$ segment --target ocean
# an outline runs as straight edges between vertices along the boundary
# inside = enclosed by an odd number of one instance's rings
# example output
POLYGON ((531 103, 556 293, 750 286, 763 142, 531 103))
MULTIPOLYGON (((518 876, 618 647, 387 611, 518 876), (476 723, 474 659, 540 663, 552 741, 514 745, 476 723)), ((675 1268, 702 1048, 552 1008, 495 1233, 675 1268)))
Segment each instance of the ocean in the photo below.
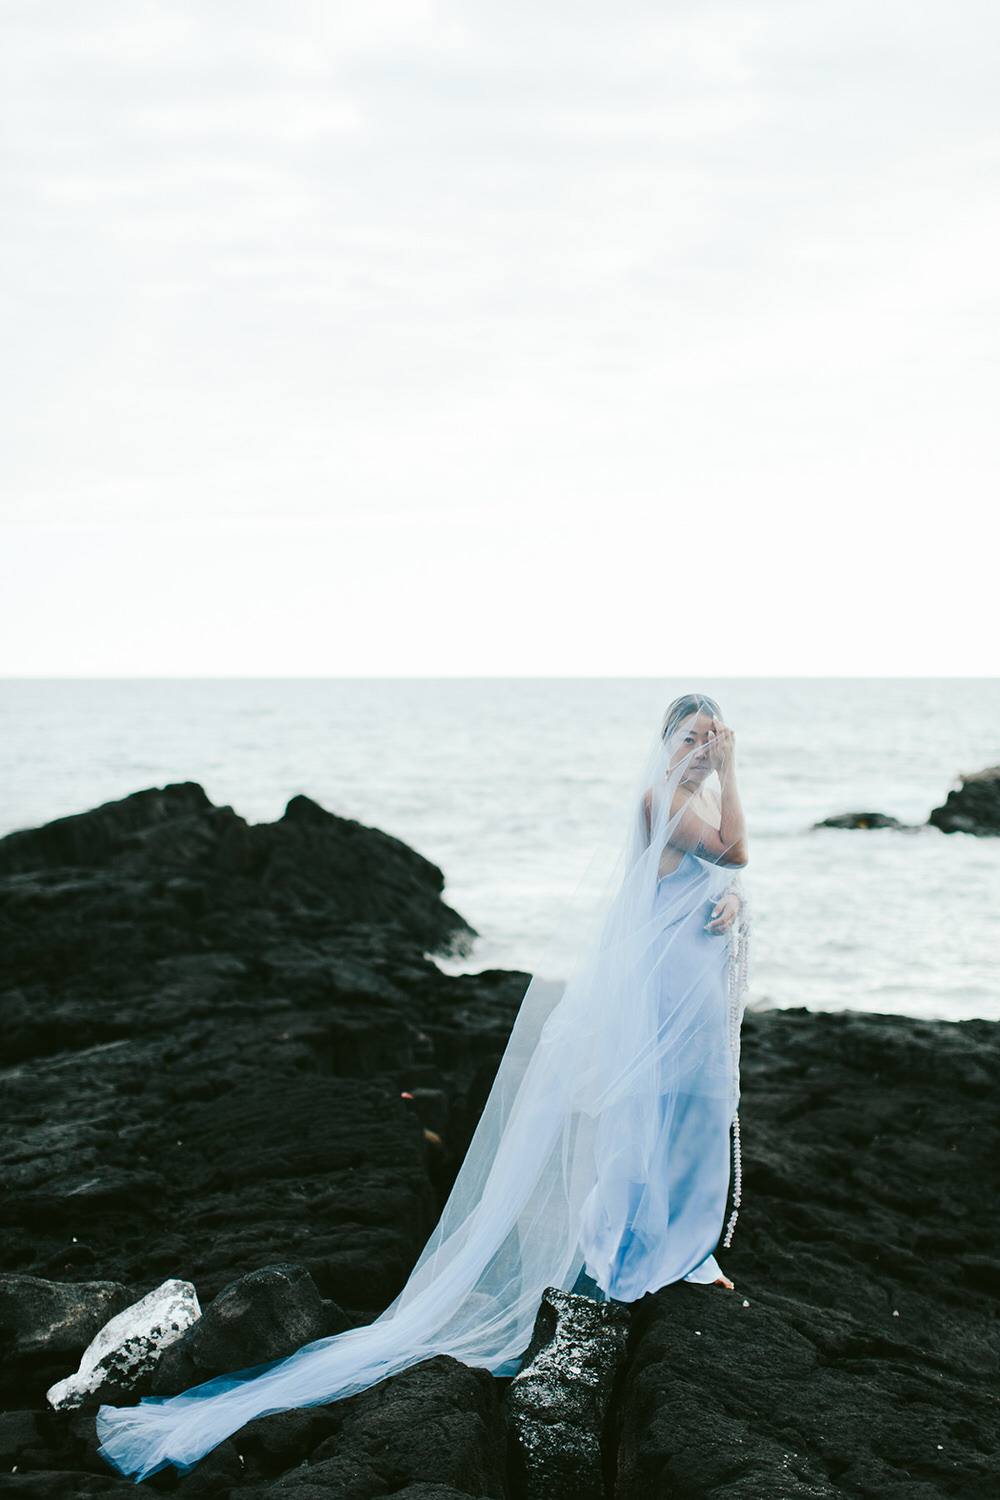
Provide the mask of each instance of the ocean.
POLYGON ((331 811, 373 825, 405 841, 444 870, 446 898, 481 934, 468 956, 437 960, 450 972, 506 966, 562 979, 572 971, 575 950, 566 916, 584 877, 611 856, 622 800, 669 699, 695 686, 715 697, 736 734, 738 775, 749 826, 750 863, 742 873, 753 911, 751 1006, 888 1012, 943 1019, 1000 1018, 1000 839, 941 834, 937 829, 848 831, 812 828, 816 821, 839 811, 880 811, 917 824, 945 798, 957 775, 1000 762, 1000 679, 293 679, 7 679, 0 690, 0 832, 29 827, 148 787, 189 779, 252 822, 275 820, 291 796, 303 792, 331 811))

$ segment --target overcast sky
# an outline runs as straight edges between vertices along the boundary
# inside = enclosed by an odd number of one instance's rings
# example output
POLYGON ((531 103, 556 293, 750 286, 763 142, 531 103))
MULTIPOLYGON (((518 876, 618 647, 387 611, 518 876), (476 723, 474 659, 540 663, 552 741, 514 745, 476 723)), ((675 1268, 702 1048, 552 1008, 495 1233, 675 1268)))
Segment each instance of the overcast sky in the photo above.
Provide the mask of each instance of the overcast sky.
POLYGON ((995 612, 1000 211, 999 6, 974 0, 592 3, 588 0, 358 0, 1 2, 2 194, 3 631, 0 672, 16 675, 141 675, 994 673, 1000 670, 995 612))

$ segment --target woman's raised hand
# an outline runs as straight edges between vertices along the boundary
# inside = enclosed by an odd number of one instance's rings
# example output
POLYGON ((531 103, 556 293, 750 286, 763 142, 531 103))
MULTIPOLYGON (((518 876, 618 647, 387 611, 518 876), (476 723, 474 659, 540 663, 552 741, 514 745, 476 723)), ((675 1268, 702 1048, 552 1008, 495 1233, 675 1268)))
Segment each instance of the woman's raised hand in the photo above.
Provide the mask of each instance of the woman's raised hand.
POLYGON ((709 764, 717 772, 722 780, 732 769, 735 762, 735 738, 734 731, 713 715, 712 720, 712 728, 709 732, 708 745, 709 764))

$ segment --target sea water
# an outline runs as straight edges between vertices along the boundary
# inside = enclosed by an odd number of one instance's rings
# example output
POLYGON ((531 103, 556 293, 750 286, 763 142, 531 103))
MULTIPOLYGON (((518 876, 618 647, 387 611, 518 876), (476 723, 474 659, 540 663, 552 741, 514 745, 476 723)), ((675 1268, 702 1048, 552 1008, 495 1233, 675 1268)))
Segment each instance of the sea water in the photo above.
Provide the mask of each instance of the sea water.
POLYGON ((506 966, 561 979, 571 972, 578 933, 565 915, 582 883, 612 859, 624 795, 668 700, 695 686, 715 696, 736 735, 739 780, 748 821, 751 859, 743 877, 753 908, 752 1005, 895 1012, 934 1018, 1000 1017, 1000 839, 943 834, 935 829, 863 831, 814 829, 814 823, 832 813, 868 809, 919 825, 945 797, 958 774, 1000 762, 1000 679, 384 679, 6 680, 0 686, 0 832, 25 828, 169 781, 193 780, 252 823, 276 819, 291 796, 303 792, 333 812, 379 826, 443 868, 446 898, 480 934, 468 957, 438 960, 450 971, 506 966))

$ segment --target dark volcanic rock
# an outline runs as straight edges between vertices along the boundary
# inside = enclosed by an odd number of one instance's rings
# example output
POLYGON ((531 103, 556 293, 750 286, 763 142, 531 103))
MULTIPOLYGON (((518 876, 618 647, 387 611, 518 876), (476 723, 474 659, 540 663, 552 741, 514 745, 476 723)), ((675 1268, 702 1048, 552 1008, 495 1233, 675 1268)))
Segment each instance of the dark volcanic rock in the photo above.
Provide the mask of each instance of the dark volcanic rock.
MULTIPOLYGON (((290 1343, 378 1314, 398 1292, 427 1236, 482 1105, 529 976, 499 971, 448 977, 425 955, 460 922, 440 902, 440 874, 394 841, 334 818, 303 798, 278 823, 253 829, 191 784, 147 793, 0 843, 0 1019, 6 1044, 0 1113, 0 1271, 70 1283, 114 1282, 134 1301, 170 1277, 194 1282, 203 1308, 244 1278, 279 1264, 298 1309, 290 1343)), ((936 1023, 883 1016, 787 1011, 747 1015, 743 1044, 744 1202, 732 1250, 721 1255, 738 1291, 679 1284, 636 1305, 624 1377, 604 1432, 618 1500, 677 1495, 737 1500, 832 1494, 910 1500, 952 1495, 981 1500, 1000 1492, 996 1426, 998 1254, 998 1027, 988 1022, 936 1023)), ((187 1475, 156 1474, 145 1487, 220 1500, 289 1491, 299 1500, 398 1495, 420 1500, 517 1493, 517 1466, 506 1466, 500 1380, 436 1358, 348 1401, 263 1417, 231 1437, 187 1475)), ((97 1456, 93 1406, 52 1412, 43 1393, 73 1370, 86 1338, 75 1350, 36 1349, 0 1360, 4 1484, 13 1494, 60 1497, 133 1489, 97 1456)), ((281 1348, 281 1304, 264 1295, 256 1344, 236 1317, 208 1363, 281 1348)))
POLYGON ((617 1373, 625 1351, 629 1325, 629 1310, 620 1303, 601 1303, 551 1287, 545 1290, 526 1358, 507 1393, 518 1490, 528 1500, 601 1500, 605 1493, 605 1429, 617 1373))
POLYGON ((893 816, 878 812, 850 812, 828 817, 814 824, 815 828, 826 827, 848 829, 861 829, 904 828, 909 827, 893 816))
POLYGON ((43 1447, 44 1442, 41 1417, 35 1411, 12 1411, 0 1412, 0 1464, 8 1473, 26 1449, 43 1447))
MULTIPOLYGON (((506 1438, 498 1383, 485 1371, 471 1369, 446 1356, 439 1356, 422 1363, 384 1383, 330 1409, 339 1418, 335 1430, 311 1454, 307 1469, 296 1471, 295 1478, 315 1480, 329 1469, 332 1475, 342 1474, 346 1465, 363 1464, 377 1475, 387 1494, 417 1480, 448 1485, 473 1496, 500 1497, 505 1495, 504 1464, 506 1438)), ((296 1492, 287 1479, 281 1488, 296 1492)))
POLYGON ((1000 1126, 994 1084, 1000 1049, 996 1024, 924 1022, 886 1016, 785 1011, 747 1016, 744 1034, 743 1127, 744 1201, 733 1247, 720 1257, 737 1290, 679 1284, 641 1300, 633 1309, 633 1343, 623 1400, 617 1500, 646 1500, 679 1495, 722 1497, 864 1495, 912 1500, 951 1495, 986 1500, 1000 1488, 1000 1438, 996 1418, 1000 1126))
POLYGON ((260 1268, 228 1284, 204 1311, 202 1317, 165 1351, 153 1377, 152 1390, 157 1394, 171 1395, 213 1375, 243 1369, 287 1356, 303 1345, 344 1330, 350 1324, 336 1304, 324 1301, 307 1269, 293 1264, 279 1264, 260 1268))
POLYGON ((349 1496, 359 1500, 402 1493, 423 1500, 437 1495, 502 1500, 508 1493, 504 1477, 506 1435, 499 1383, 484 1371, 471 1369, 445 1355, 423 1362, 361 1394, 334 1404, 258 1418, 213 1451, 179 1487, 193 1495, 192 1482, 201 1474, 210 1485, 205 1494, 229 1494, 241 1500, 287 1495, 297 1500, 349 1496))
MULTIPOLYGON (((302 797, 277 824, 254 829, 189 785, 153 791, 0 842, 0 1019, 6 1041, 0 1119, 1 1270, 69 1283, 116 1282, 131 1303, 173 1276, 194 1282, 203 1306, 247 1274, 287 1261, 316 1286, 284 1331, 292 1347, 379 1312, 399 1290, 431 1227, 479 1110, 483 1077, 492 1075, 529 976, 509 973, 446 977, 425 954, 466 925, 440 901, 441 873, 396 840, 329 815, 302 797), (425 1139, 422 1114, 436 1124, 434 1144, 425 1139)), ((120 1484, 94 1452, 93 1401, 81 1411, 84 1429, 45 1406, 45 1390, 71 1373, 96 1327, 86 1326, 65 1349, 45 1348, 0 1362, 0 1402, 14 1410, 35 1407, 53 1440, 34 1467, 52 1470, 52 1493, 70 1493, 63 1470, 91 1469, 88 1485, 120 1484)), ((283 1347, 265 1337, 267 1319, 239 1326, 206 1363, 237 1368, 272 1357, 283 1347)), ((212 1454, 184 1484, 221 1484, 212 1454)), ((168 1383, 167 1367, 142 1377, 137 1394, 168 1383)), ((195 1382, 216 1372, 192 1361, 195 1382)))
POLYGON ((1000 835, 1000 765, 959 777, 959 786, 949 792, 943 805, 932 810, 928 818, 929 823, 948 833, 965 832, 980 835, 1000 835))
POLYGON ((32 1276, 0 1274, 0 1338, 18 1354, 79 1354, 105 1323, 132 1301, 127 1288, 109 1281, 56 1282, 32 1276))
POLYGON ((474 932, 440 899, 445 881, 440 870, 396 838, 328 812, 303 795, 290 799, 282 818, 271 824, 249 825, 229 807, 215 807, 196 783, 181 783, 141 791, 88 812, 58 819, 40 828, 13 833, 0 840, 0 877, 4 877, 4 967, 22 979, 104 955, 125 922, 135 923, 154 940, 166 926, 179 934, 182 948, 211 949, 224 912, 231 941, 264 908, 272 931, 281 931, 274 919, 286 913, 311 916, 331 931, 353 922, 379 923, 435 951, 467 945, 474 932), (40 949, 37 939, 39 925, 49 928, 49 946, 40 949))

